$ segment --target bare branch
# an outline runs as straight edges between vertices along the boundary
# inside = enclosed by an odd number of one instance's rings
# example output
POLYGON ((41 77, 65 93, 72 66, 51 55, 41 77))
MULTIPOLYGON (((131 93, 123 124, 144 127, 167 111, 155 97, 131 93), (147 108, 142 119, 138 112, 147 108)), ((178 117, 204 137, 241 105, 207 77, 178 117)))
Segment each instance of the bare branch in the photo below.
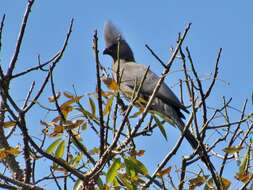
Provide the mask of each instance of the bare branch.
POLYGON ((105 142, 105 129, 103 115, 103 107, 101 91, 101 87, 100 70, 100 63, 98 53, 99 53, 98 48, 98 42, 97 31, 95 31, 93 38, 93 48, 95 56, 96 68, 97 87, 98 99, 99 114, 100 126, 100 157, 101 157, 104 151, 105 142))
MULTIPOLYGON (((72 30, 74 19, 71 19, 71 21, 67 35, 62 48, 59 54, 54 60, 52 63, 51 70, 52 68, 52 72, 53 70, 58 62, 59 62, 63 55, 67 46, 72 30)), ((44 90, 45 87, 48 82, 50 75, 51 72, 49 71, 42 84, 39 90, 31 102, 23 111, 26 112, 30 110, 32 106, 36 103, 38 99, 44 90)))
POLYGON ((6 76, 8 77, 6 78, 11 78, 12 74, 16 64, 19 54, 23 39, 25 32, 25 28, 26 30, 27 23, 31 10, 32 6, 34 2, 34 0, 28 0, 28 3, 26 9, 21 26, 17 41, 15 50, 12 58, 10 62, 8 70, 6 76))

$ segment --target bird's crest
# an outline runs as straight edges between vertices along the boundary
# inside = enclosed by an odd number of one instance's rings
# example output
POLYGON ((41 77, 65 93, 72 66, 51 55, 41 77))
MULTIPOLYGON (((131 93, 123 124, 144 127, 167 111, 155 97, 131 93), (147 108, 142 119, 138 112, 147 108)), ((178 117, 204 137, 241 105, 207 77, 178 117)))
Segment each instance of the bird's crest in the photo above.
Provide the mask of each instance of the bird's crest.
POLYGON ((106 47, 108 47, 113 44, 117 43, 119 39, 123 40, 122 34, 121 33, 118 29, 111 21, 107 21, 104 26, 104 37, 106 45, 106 47))

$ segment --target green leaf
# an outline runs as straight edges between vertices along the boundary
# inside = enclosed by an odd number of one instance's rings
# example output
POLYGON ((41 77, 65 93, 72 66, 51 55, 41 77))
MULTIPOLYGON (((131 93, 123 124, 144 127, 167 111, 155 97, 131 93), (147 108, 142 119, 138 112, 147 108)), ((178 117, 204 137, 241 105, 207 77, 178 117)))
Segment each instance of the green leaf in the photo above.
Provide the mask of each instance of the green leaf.
POLYGON ((89 97, 89 103, 91 108, 92 114, 93 115, 95 116, 96 112, 96 106, 93 100, 91 100, 93 99, 89 97))
POLYGON ((153 115, 153 117, 160 130, 160 132, 161 132, 163 136, 166 140, 167 142, 167 135, 165 130, 164 127, 160 121, 157 117, 153 115))
POLYGON ((82 180, 78 179, 75 183, 73 189, 74 190, 81 190, 83 188, 83 184, 82 180))
POLYGON ((140 173, 146 176, 148 173, 148 171, 145 165, 141 162, 135 158, 133 157, 126 157, 125 159, 125 163, 128 168, 129 166, 130 171, 131 169, 138 173, 140 173))
POLYGON ((46 150, 46 151, 48 154, 52 154, 58 144, 60 143, 61 139, 59 139, 61 138, 57 139, 51 144, 49 146, 46 150))
POLYGON ((227 147, 223 149, 223 151, 229 154, 233 154, 238 152, 244 148, 241 146, 229 146, 231 147, 227 147))
POLYGON ((117 172, 118 170, 121 166, 120 158, 116 158, 118 159, 115 159, 113 163, 109 169, 107 173, 106 178, 107 183, 112 183, 116 176, 117 176, 117 172))
POLYGON ((105 117, 110 111, 113 103, 114 97, 114 96, 111 96, 108 100, 105 106, 103 114, 105 117))
POLYGON ((77 102, 78 108, 75 109, 79 111, 86 117, 88 117, 99 122, 99 121, 96 117, 96 116, 91 113, 84 108, 80 103, 81 102, 77 102))
POLYGON ((137 174, 136 173, 134 165, 128 158, 125 158, 124 161, 126 169, 126 172, 128 176, 129 176, 131 180, 134 180, 135 179, 137 174))
POLYGON ((250 149, 249 147, 243 158, 240 164, 239 171, 239 173, 237 174, 241 175, 247 173, 249 165, 250 155, 250 149))
POLYGON ((61 141, 61 142, 58 146, 55 152, 55 156, 58 158, 62 158, 64 154, 65 145, 65 141, 61 141))
POLYGON ((71 166, 75 168, 77 167, 80 162, 82 158, 83 154, 79 152, 76 156, 71 163, 71 166))
POLYGON ((98 177, 97 184, 100 190, 103 190, 103 185, 104 187, 103 182, 100 177, 98 177))

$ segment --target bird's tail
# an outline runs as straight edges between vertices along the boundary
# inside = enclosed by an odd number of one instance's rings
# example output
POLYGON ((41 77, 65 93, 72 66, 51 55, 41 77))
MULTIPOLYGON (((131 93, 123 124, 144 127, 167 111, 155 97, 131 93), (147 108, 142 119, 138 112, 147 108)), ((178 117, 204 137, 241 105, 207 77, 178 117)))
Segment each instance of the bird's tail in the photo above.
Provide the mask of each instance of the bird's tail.
POLYGON ((199 142, 198 144, 198 142, 192 133, 189 129, 186 129, 185 133, 184 131, 185 125, 183 121, 180 119, 178 118, 174 121, 177 126, 180 130, 182 132, 184 132, 184 136, 190 144, 195 151, 198 147, 199 142))
POLYGON ((186 131, 184 131, 185 125, 183 121, 179 118, 177 118, 174 122, 180 130, 182 132, 184 132, 184 136, 190 144, 194 150, 197 150, 198 155, 199 153, 200 158, 204 163, 208 169, 211 169, 215 171, 215 168, 211 162, 208 156, 208 155, 203 153, 203 148, 201 147, 196 139, 192 133, 189 129, 186 129, 186 131))
POLYGON ((211 169, 216 170, 210 161, 210 160, 208 156, 204 151, 205 151, 204 147, 200 146, 198 141, 194 136, 190 130, 188 129, 185 130, 185 125, 181 118, 180 117, 177 110, 171 106, 169 106, 163 102, 158 98, 156 98, 155 97, 154 102, 151 108, 157 111, 163 115, 166 121, 175 126, 179 128, 182 133, 184 132, 184 136, 190 144, 194 150, 196 150, 202 161, 204 162, 208 169, 211 169))

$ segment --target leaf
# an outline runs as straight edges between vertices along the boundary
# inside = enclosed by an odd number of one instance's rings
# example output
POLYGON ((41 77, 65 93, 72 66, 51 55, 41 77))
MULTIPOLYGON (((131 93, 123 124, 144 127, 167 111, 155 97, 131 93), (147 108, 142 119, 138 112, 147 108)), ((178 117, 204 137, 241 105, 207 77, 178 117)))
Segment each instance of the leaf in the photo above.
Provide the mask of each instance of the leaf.
POLYGON ((60 106, 62 108, 63 107, 67 107, 73 104, 74 103, 76 103, 80 101, 80 99, 84 96, 74 96, 73 98, 67 101, 60 106))
POLYGON ((228 190, 231 184, 232 183, 228 180, 222 177, 221 179, 223 187, 223 190, 228 190))
POLYGON ((249 162, 250 158, 250 148, 248 148, 247 153, 246 152, 240 164, 239 168, 239 172, 238 174, 240 175, 244 175, 242 174, 248 173, 249 162))
POLYGON ((227 153, 232 154, 236 153, 243 149, 243 147, 241 146, 229 146, 231 147, 227 147, 222 150, 227 153))
POLYGON ((96 106, 93 100, 91 100, 93 99, 89 97, 89 103, 91 108, 92 114, 93 115, 95 116, 96 114, 96 106))
POLYGON ((115 159, 113 163, 109 169, 107 173, 106 178, 107 184, 108 184, 112 183, 116 176, 117 176, 117 172, 121 166, 120 158, 116 158, 118 159, 115 159))
POLYGON ((160 177, 164 176, 165 175, 170 173, 171 171, 171 167, 167 167, 169 168, 166 168, 158 172, 157 173, 156 175, 160 177))
POLYGON ((196 178, 191 178, 193 179, 189 180, 190 185, 189 183, 189 190, 193 190, 197 187, 203 185, 206 181, 206 177, 204 176, 197 176, 196 178))
POLYGON ((136 150, 132 150, 130 153, 131 156, 144 156, 145 150, 138 150, 140 151, 136 150))
POLYGON ((81 112, 84 116, 84 117, 88 117, 94 120, 98 121, 98 120, 95 115, 94 115, 88 111, 79 103, 78 104, 79 107, 75 109, 81 112))
POLYGON ((104 187, 103 182, 100 177, 98 177, 97 184, 100 190, 103 190, 103 185, 104 187))
POLYGON ((17 124, 16 123, 15 121, 7 121, 9 122, 4 122, 3 125, 4 128, 8 128, 13 127, 17 124))
POLYGON ((135 184, 134 183, 130 183, 127 179, 128 177, 124 175, 120 174, 118 174, 118 179, 122 184, 123 182, 123 184, 126 188, 128 190, 135 190, 134 186, 135 184))
POLYGON ((63 133, 64 129, 65 128, 61 125, 56 125, 55 123, 56 127, 55 125, 54 130, 51 134, 49 134, 50 137, 54 137, 58 135, 63 133))
POLYGON ((71 93, 66 91, 62 93, 64 94, 64 96, 70 99, 74 99, 75 95, 74 95, 71 93))
POLYGON ((166 140, 167 142, 167 135, 163 125, 162 125, 160 121, 157 117, 153 115, 153 117, 160 130, 160 131, 166 140))
POLYGON ((84 120, 75 120, 71 121, 66 121, 63 126, 64 126, 65 129, 72 129, 76 128, 80 126, 84 123, 84 120))
POLYGON ((20 147, 18 146, 14 147, 16 148, 11 147, 5 151, 7 152, 7 153, 15 156, 19 155, 21 151, 20 152, 20 147))
POLYGON ((238 172, 235 176, 236 179, 244 183, 247 183, 250 179, 252 176, 252 174, 250 173, 244 173, 240 174, 238 172))
POLYGON ((126 157, 125 160, 126 165, 131 169, 138 173, 140 173, 146 176, 148 173, 148 171, 144 164, 135 158, 133 157, 126 157))
MULTIPOLYGON (((65 119, 66 119, 68 115, 73 109, 73 107, 69 105, 70 106, 64 106, 60 107, 60 109, 62 113, 63 114, 65 119)), ((61 115, 59 119, 62 119, 61 115)))
POLYGON ((54 102, 60 97, 61 93, 59 92, 57 92, 55 97, 53 96, 51 96, 48 98, 49 102, 54 102))
POLYGON ((74 185, 73 190, 82 190, 83 188, 83 184, 82 180, 78 179, 77 180, 74 185))
POLYGON ((130 177, 131 181, 136 181, 137 179, 137 172, 135 171, 135 167, 134 167, 132 162, 131 161, 130 162, 128 158, 124 158, 124 162, 126 169, 126 173, 129 179, 130 177))
POLYGON ((118 91, 119 89, 119 87, 116 81, 111 78, 107 77, 109 78, 102 78, 102 80, 107 87, 111 90, 114 91, 118 91))
POLYGON ((5 148, 0 149, 0 160, 4 159, 5 158, 10 155, 17 156, 19 153, 20 155, 21 150, 20 152, 20 147, 18 146, 14 147, 16 148, 11 147, 8 149, 3 149, 5 148))
MULTIPOLYGON (((231 184, 231 182, 225 178, 221 177, 221 179, 219 176, 219 179, 222 183, 223 190, 228 190, 231 184)), ((205 188, 204 186, 204 190, 212 190, 214 189, 213 178, 210 178, 206 183, 205 188)), ((207 180, 207 176, 203 176, 206 178, 207 180)))
POLYGON ((58 144, 60 143, 61 139, 59 139, 61 138, 57 139, 52 143, 51 143, 47 149, 46 148, 46 152, 49 154, 52 154, 58 144))
POLYGON ((105 116, 111 111, 112 103, 113 105, 114 96, 111 96, 108 100, 105 106, 103 114, 105 116))
POLYGON ((0 160, 1 160, 7 157, 8 155, 8 154, 5 149, 0 149, 0 160))
POLYGON ((80 162, 82 158, 83 154, 79 152, 75 158, 73 160, 71 164, 72 167, 76 168, 80 162))
POLYGON ((62 158, 64 154, 65 146, 65 141, 61 141, 57 148, 55 152, 55 156, 58 158, 62 158))

